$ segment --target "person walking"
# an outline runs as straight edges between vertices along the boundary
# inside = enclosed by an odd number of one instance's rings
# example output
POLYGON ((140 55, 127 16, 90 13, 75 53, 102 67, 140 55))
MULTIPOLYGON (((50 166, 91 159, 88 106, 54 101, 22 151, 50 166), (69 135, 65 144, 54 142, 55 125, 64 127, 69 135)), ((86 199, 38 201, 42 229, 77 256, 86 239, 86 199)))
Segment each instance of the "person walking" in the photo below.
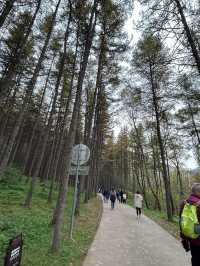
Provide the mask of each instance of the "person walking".
POLYGON ((121 188, 120 193, 120 202, 123 203, 123 190, 121 188))
POLYGON ((106 202, 106 190, 104 189, 102 193, 103 197, 104 203, 106 202))
POLYGON ((115 206, 116 197, 116 193, 114 189, 115 188, 112 188, 110 194, 111 208, 113 210, 115 206))
POLYGON ((106 190, 106 202, 108 203, 110 196, 110 191, 108 190, 106 190))
POLYGON ((119 203, 120 201, 120 193, 119 189, 116 193, 116 196, 119 203))
POLYGON ((187 200, 182 201, 180 205, 180 234, 182 241, 183 248, 184 248, 186 252, 191 252, 191 260, 192 266, 199 266, 200 264, 200 183, 197 183, 193 185, 191 193, 187 200))
POLYGON ((137 218, 140 219, 142 211, 143 196, 141 195, 139 191, 137 191, 134 197, 134 201, 136 210, 137 218))
POLYGON ((127 200, 127 196, 126 192, 123 192, 123 202, 125 205, 127 200))

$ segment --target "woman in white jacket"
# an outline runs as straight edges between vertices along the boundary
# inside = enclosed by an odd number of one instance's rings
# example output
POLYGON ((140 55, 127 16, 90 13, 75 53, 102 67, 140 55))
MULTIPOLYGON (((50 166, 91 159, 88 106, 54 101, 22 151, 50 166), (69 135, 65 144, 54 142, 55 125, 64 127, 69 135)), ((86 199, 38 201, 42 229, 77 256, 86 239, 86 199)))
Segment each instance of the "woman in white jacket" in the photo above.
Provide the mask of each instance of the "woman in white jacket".
POLYGON ((139 191, 137 191, 135 195, 134 200, 136 211, 137 217, 140 218, 142 211, 143 196, 141 195, 139 191))

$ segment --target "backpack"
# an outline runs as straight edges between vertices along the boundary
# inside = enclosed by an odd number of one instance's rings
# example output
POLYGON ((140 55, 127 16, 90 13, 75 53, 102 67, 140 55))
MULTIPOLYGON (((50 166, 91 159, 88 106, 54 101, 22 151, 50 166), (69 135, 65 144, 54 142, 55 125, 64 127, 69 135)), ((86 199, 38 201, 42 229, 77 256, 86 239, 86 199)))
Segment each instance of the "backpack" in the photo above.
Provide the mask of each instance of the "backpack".
POLYGON ((110 200, 113 201, 117 200, 116 199, 116 195, 115 192, 111 192, 110 196, 110 200))
POLYGON ((192 239, 195 239, 199 237, 200 236, 199 227, 199 223, 197 213, 197 206, 187 203, 185 203, 180 219, 180 225, 181 231, 183 235, 192 239))

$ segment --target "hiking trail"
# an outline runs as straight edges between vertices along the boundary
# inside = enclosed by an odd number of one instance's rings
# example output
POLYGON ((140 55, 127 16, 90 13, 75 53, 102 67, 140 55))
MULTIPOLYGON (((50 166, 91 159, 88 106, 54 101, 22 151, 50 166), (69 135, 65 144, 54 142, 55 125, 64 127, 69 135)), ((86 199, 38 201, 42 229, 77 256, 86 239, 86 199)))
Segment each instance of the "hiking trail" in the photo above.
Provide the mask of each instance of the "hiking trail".
POLYGON ((142 216, 140 222, 138 223, 134 208, 127 205, 117 204, 114 210, 110 210, 110 202, 108 203, 103 203, 103 212, 101 221, 96 235, 92 245, 85 259, 83 266, 98 266, 102 265, 107 266, 129 266, 127 265, 136 266, 190 266, 190 254, 186 254, 181 245, 182 244, 152 220, 143 215, 142 216))

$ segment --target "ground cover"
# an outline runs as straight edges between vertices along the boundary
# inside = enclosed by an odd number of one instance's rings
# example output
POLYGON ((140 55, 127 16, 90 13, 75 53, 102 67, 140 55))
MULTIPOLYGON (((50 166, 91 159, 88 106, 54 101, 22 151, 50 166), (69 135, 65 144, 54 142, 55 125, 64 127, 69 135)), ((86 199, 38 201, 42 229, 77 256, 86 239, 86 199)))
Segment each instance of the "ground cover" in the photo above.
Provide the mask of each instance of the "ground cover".
POLYGON ((47 199, 48 189, 42 184, 38 184, 36 191, 34 195, 33 202, 31 209, 27 209, 23 207, 23 204, 28 187, 26 180, 27 178, 21 175, 20 172, 15 169, 10 169, 0 182, 0 265, 3 265, 3 259, 8 242, 9 239, 22 232, 24 241, 22 266, 27 266, 63 266, 77 266, 81 264, 86 253, 92 241, 95 234, 100 217, 101 209, 101 201, 94 197, 88 204, 84 204, 81 201, 80 217, 76 221, 74 237, 74 241, 69 240, 68 236, 70 215, 72 203, 72 189, 69 191, 67 199, 67 206, 65 214, 65 224, 63 230, 63 235, 62 246, 60 252, 56 254, 51 254, 50 249, 52 234, 51 219, 57 193, 54 191, 54 200, 52 204, 47 204, 47 199))

